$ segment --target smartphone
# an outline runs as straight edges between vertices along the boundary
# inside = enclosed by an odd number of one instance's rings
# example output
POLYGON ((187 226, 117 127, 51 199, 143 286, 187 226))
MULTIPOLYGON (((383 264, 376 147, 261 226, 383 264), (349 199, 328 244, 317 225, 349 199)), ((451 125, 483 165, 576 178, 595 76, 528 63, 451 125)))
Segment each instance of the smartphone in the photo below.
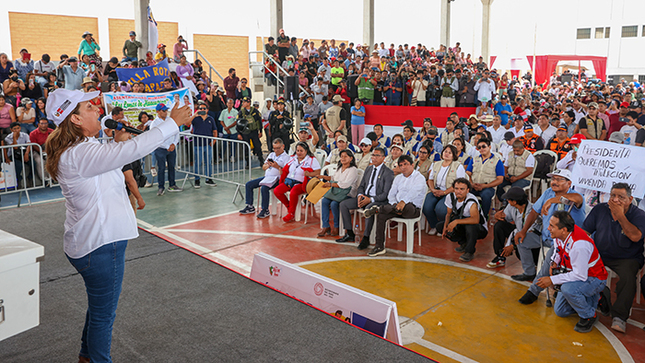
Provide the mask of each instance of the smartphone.
POLYGON ((94 71, 95 71, 96 68, 94 64, 91 65, 91 70, 94 71))
POLYGON ((30 85, 34 85, 34 80, 32 79, 29 80, 29 85, 32 86, 30 85))

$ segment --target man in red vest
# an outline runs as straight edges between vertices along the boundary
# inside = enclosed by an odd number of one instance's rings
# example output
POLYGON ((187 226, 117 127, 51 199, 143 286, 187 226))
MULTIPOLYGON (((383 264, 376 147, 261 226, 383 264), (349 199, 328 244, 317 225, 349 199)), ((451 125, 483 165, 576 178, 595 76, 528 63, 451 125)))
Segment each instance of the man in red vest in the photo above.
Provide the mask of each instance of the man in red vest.
POLYGON ((546 288, 552 285, 560 288, 554 307, 554 312, 561 317, 566 317, 577 312, 580 318, 579 322, 575 325, 574 330, 581 333, 586 333, 591 331, 597 319, 596 309, 600 298, 600 294, 606 285, 607 273, 593 240, 588 236, 584 230, 577 226, 569 213, 565 211, 556 211, 550 219, 548 228, 553 239, 555 250, 551 259, 551 276, 540 278, 537 283, 538 287, 546 288))

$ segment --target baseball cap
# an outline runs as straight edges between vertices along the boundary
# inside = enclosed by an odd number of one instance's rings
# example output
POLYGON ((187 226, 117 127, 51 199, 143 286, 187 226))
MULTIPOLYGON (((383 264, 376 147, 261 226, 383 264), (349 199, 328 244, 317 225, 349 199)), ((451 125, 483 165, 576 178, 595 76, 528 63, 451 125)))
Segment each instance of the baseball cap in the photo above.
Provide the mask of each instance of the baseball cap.
POLYGON ((306 93, 304 92, 300 92, 299 94, 299 98, 305 97, 306 95, 306 93))
POLYGON ((339 135, 336 141, 339 142, 337 141, 342 141, 347 142, 347 137, 344 135, 339 135))
POLYGON ((135 31, 130 31, 129 34, 131 36, 136 36, 136 35, 135 31))
POLYGON ((283 99, 279 99, 277 102, 277 104, 285 104, 285 101, 283 99))
POLYGON ((598 104, 595 102, 591 102, 588 104, 588 108, 591 108, 592 107, 597 109, 598 108, 598 104))
POLYGON ((407 126, 414 127, 412 120, 407 120, 402 123, 401 122, 401 126, 407 126))
POLYGON ((161 104, 157 104, 155 109, 157 110, 155 111, 164 111, 168 110, 168 107, 163 103, 159 103, 161 104))
POLYGON ((508 96, 507 95, 503 95, 502 94, 501 99, 506 100, 504 99, 508 99, 508 96))
POLYGON ((523 130, 526 131, 533 131, 533 126, 529 124, 525 124, 523 130))
POLYGON ((557 131, 561 131, 568 132, 568 129, 566 125, 562 124, 557 128, 557 131))
POLYGON ((242 100, 242 102, 249 102, 249 103, 251 102, 251 98, 247 97, 244 97, 242 100))
POLYGON ((333 95, 332 102, 339 102, 343 100, 343 98, 339 95, 335 95, 334 97, 333 95))
POLYGON ((304 114, 303 119, 310 119, 312 117, 311 114, 304 114))
POLYGON ((569 144, 580 144, 582 140, 586 140, 586 137, 582 134, 578 133, 573 135, 572 136, 570 140, 569 144))
POLYGON ((65 119, 76 107, 79 103, 93 99, 100 95, 100 91, 94 91, 85 93, 79 90, 69 90, 60 88, 49 94, 46 106, 46 111, 49 116, 49 119, 53 121, 56 126, 59 126, 65 119))
POLYGON ((512 140, 515 136, 513 132, 509 131, 504 134, 504 140, 507 141, 512 140))
POLYGON ((391 146, 391 149, 396 148, 394 147, 401 149, 399 150, 404 151, 403 146, 396 144, 395 144, 391 146))
POLYGON ((78 61, 77 57, 73 56, 71 57, 69 57, 67 61, 70 62, 76 62, 78 61))
POLYGON ((607 141, 621 144, 624 142, 624 134, 618 131, 616 131, 612 133, 607 141))
POLYGON ((359 145, 363 145, 364 144, 370 146, 372 145, 372 141, 369 138, 365 137, 360 141, 359 145))
POLYGON ((569 180, 572 180, 571 171, 570 171, 567 169, 557 169, 551 173, 549 173, 548 172, 547 177, 549 177, 557 176, 565 178, 569 180))
POLYGON ((627 102, 622 102, 620 105, 620 107, 623 107, 628 108, 630 104, 627 102))
POLYGON ((502 195, 502 199, 506 200, 510 199, 511 200, 517 201, 521 199, 526 196, 526 194, 522 188, 518 187, 511 187, 507 192, 502 195))

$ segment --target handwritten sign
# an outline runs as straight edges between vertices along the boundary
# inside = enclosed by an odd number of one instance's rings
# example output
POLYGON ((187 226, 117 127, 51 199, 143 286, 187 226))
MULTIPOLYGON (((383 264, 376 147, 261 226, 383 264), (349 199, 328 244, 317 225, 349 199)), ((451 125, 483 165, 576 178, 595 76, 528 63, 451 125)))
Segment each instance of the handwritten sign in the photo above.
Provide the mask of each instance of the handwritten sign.
POLYGON ((645 163, 641 162, 645 159, 645 148, 595 140, 584 140, 579 147, 575 164, 572 175, 574 186, 602 192, 609 193, 613 185, 617 183, 627 183, 631 188, 633 197, 642 198, 645 194, 645 163))
POLYGON ((163 87, 163 80, 170 77, 170 71, 167 59, 166 59, 152 66, 137 68, 117 68, 116 70, 119 81, 124 81, 132 85, 137 82, 142 82, 145 86, 145 92, 149 93, 152 92, 160 92, 163 87))

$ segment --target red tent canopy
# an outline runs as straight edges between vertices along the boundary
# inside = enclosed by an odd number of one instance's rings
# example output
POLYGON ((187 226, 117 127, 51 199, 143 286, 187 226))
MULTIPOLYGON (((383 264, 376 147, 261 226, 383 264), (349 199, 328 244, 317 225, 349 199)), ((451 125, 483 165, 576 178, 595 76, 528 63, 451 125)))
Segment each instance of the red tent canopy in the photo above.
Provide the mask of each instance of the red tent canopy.
MULTIPOLYGON (((595 70, 597 78, 601 79, 602 81, 606 81, 606 77, 607 57, 597 56, 562 55, 543 55, 539 56, 536 56, 535 63, 535 70, 533 70, 536 84, 542 84, 549 79, 552 73, 556 68, 558 61, 591 61, 595 70)), ((533 67, 533 56, 527 56, 527 59, 532 69, 533 67)))

